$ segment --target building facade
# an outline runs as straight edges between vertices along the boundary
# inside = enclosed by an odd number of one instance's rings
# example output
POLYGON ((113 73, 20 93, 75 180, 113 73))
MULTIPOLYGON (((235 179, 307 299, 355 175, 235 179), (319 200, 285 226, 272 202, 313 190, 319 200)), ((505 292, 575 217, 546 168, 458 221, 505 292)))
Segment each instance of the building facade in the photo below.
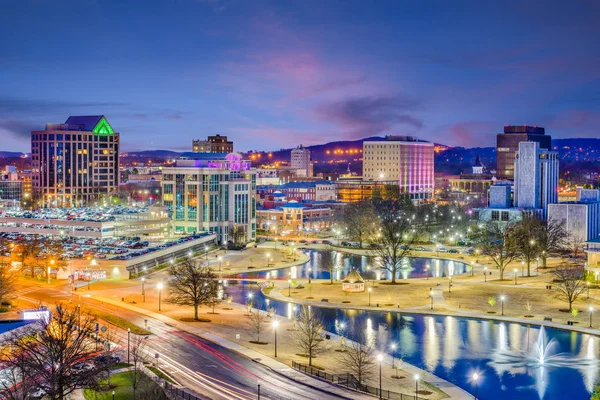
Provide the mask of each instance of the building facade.
POLYGON ((218 134, 213 136, 208 136, 207 140, 202 140, 198 139, 193 141, 192 145, 193 149, 193 152, 206 153, 233 153, 233 142, 228 140, 227 136, 222 136, 218 134))
POLYGON ((162 188, 163 192, 162 203, 171 213, 173 228, 176 232, 192 233, 197 232, 208 232, 215 233, 220 243, 244 243, 255 240, 256 234, 256 169, 252 168, 249 160, 242 160, 241 155, 234 153, 183 153, 174 167, 163 168, 162 188))
POLYGON ((496 175, 498 179, 514 179, 514 159, 520 142, 530 141, 539 143, 541 149, 551 150, 551 136, 545 134, 545 129, 541 127, 531 126, 513 126, 509 125, 504 127, 504 132, 497 134, 496 156, 497 158, 496 175))
POLYGON ((290 166, 292 170, 296 170, 299 175, 303 175, 307 177, 312 176, 312 165, 311 161, 310 150, 309 150, 301 146, 300 147, 292 150, 291 153, 291 159, 290 166))
POLYGON ((64 124, 47 124, 44 131, 31 131, 32 170, 32 187, 40 197, 40 205, 48 207, 68 207, 83 206, 108 195, 117 194, 119 179, 119 133, 115 132, 104 116, 70 116, 64 124))
POLYGON ((315 232, 332 227, 334 219, 334 212, 330 208, 318 206, 313 207, 309 207, 295 201, 290 201, 276 208, 257 210, 257 223, 261 230, 267 231, 271 234, 295 234, 315 232))
POLYGON ((541 209, 543 217, 546 218, 548 205, 558 201, 559 162, 558 157, 558 153, 540 148, 539 142, 520 142, 518 148, 514 161, 515 168, 514 171, 515 182, 514 187, 514 204, 516 208, 533 209, 541 209))
POLYGON ((401 192, 408 193, 413 200, 427 199, 432 197, 434 190, 434 144, 408 136, 387 136, 386 140, 368 141, 363 142, 363 179, 367 181, 384 182, 391 182, 398 185, 401 192))

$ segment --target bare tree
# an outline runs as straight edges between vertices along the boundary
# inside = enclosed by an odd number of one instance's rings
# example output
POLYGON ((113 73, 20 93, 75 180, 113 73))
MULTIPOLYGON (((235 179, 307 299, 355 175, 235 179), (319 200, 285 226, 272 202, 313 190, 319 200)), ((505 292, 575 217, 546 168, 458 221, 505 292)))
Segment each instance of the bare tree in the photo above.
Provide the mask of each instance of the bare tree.
POLYGON ((556 284, 556 297, 560 300, 567 302, 569 306, 569 311, 571 311, 573 303, 586 291, 586 284, 583 279, 583 275, 585 270, 583 266, 573 263, 567 262, 563 262, 560 266, 556 267, 553 272, 556 284))
POLYGON ((539 256, 542 261, 542 267, 546 269, 547 263, 547 258, 550 256, 557 255, 563 253, 567 246, 568 233, 565 227, 566 226, 563 220, 549 220, 545 223, 542 223, 536 239, 539 247, 539 256))
POLYGON ((323 336, 324 327, 323 323, 319 317, 315 313, 310 306, 303 306, 299 313, 296 325, 296 330, 293 331, 293 335, 296 343, 303 353, 309 357, 309 365, 312 365, 312 359, 324 350, 323 336))
POLYGON ((4 298, 10 293, 14 290, 15 277, 13 273, 10 269, 10 265, 0 265, 0 304, 4 298))
POLYGON ((585 247, 585 242, 581 236, 577 235, 571 235, 567 240, 567 248, 572 257, 576 259, 578 258, 580 254, 583 254, 585 247))
POLYGON ((530 265, 536 259, 540 253, 540 244, 538 240, 543 223, 537 218, 531 215, 526 215, 512 229, 512 235, 521 257, 527 266, 527 276, 531 276, 530 265))
POLYGON ((133 390, 133 400, 136 400, 136 395, 141 383, 143 382, 144 374, 142 370, 144 359, 145 361, 146 344, 147 336, 138 336, 136 335, 133 340, 129 348, 131 361, 132 363, 132 368, 130 372, 132 388, 133 390))
POLYGON ((249 321, 249 328, 255 343, 259 344, 263 343, 260 339, 262 334, 268 327, 268 317, 264 314, 257 310, 258 311, 252 312, 248 315, 249 321))
POLYGON ((341 268, 341 264, 338 252, 334 251, 329 245, 327 248, 323 250, 319 253, 319 261, 322 268, 328 270, 330 274, 330 281, 333 285, 334 278, 334 274, 337 270, 341 268))
POLYGON ((21 331, 13 332, 6 340, 6 345, 11 346, 13 352, 7 353, 2 353, 2 363, 10 368, 17 368, 23 380, 31 384, 34 388, 43 390, 50 399, 57 400, 63 400, 78 387, 88 387, 96 385, 101 367, 95 366, 88 369, 81 370, 74 366, 82 360, 90 357, 95 351, 94 342, 89 338, 94 331, 95 319, 87 315, 82 317, 79 324, 79 316, 77 312, 67 310, 63 307, 57 307, 49 319, 42 319, 38 322, 29 326, 25 334, 21 331))
POLYGON ((489 257, 500 272, 500 280, 503 280, 505 268, 519 255, 519 250, 512 235, 512 225, 503 226, 493 223, 486 225, 477 239, 478 246, 481 250, 482 254, 489 257))
POLYGON ((376 220, 376 214, 372 202, 366 201, 360 201, 362 202, 351 203, 346 207, 344 209, 342 216, 342 225, 345 229, 345 233, 351 238, 359 242, 361 249, 363 245, 363 242, 371 238, 377 227, 376 220))
POLYGON ((208 267, 201 265, 191 258, 186 258, 174 265, 170 268, 169 295, 167 301, 174 304, 190 306, 194 306, 194 319, 198 320, 198 308, 203 304, 209 304, 217 296, 218 282, 213 271, 208 267))
POLYGON ((417 238, 412 225, 412 219, 403 212, 385 208, 379 214, 380 228, 376 235, 377 247, 371 250, 370 253, 377 261, 379 268, 387 270, 391 273, 391 283, 395 284, 403 262, 410 253, 410 247, 417 238))
POLYGON ((375 367, 374 353, 374 349, 372 345, 361 345, 365 335, 359 334, 355 341, 351 341, 349 345, 346 345, 345 350, 339 358, 340 365, 344 371, 349 373, 355 376, 361 385, 367 380, 370 374, 372 374, 375 367))

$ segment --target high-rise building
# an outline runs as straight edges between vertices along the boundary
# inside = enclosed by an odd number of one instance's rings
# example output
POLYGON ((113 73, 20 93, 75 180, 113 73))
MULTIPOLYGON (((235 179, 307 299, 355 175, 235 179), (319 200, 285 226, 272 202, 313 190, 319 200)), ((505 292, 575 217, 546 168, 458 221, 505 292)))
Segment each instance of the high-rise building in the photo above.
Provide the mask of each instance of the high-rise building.
POLYGON ((514 163, 514 203, 515 207, 525 209, 541 209, 544 219, 547 214, 548 205, 558 201, 559 162, 558 157, 558 153, 541 148, 539 142, 521 142, 518 146, 518 150, 515 156, 514 163))
POLYGON ((32 165, 33 169, 32 186, 39 196, 41 205, 49 207, 65 206, 70 207, 88 204, 103 197, 117 192, 119 180, 119 133, 115 132, 103 114, 96 116, 70 116, 64 124, 46 124, 45 131, 31 131, 32 165))
POLYGON ((228 140, 227 136, 222 136, 218 134, 213 136, 208 136, 207 140, 202 140, 198 139, 192 141, 193 152, 208 153, 233 153, 233 142, 228 140))
POLYGON ((296 170, 299 175, 303 175, 308 177, 312 176, 312 166, 310 152, 311 151, 301 146, 291 151, 291 160, 290 164, 292 170, 296 170))
POLYGON ((363 142, 363 179, 367 181, 385 182, 399 186, 401 192, 408 193, 413 200, 430 198, 434 190, 434 144, 408 136, 386 136, 386 140, 369 140, 363 142))
POLYGON ((174 167, 163 167, 162 186, 163 192, 162 203, 170 211, 173 227, 176 232, 191 233, 201 231, 215 233, 220 244, 235 243, 245 243, 256 239, 256 169, 252 168, 249 160, 243 160, 238 153, 183 153, 174 167))
POLYGON ((513 126, 509 125, 504 127, 504 133, 497 134, 496 156, 497 160, 496 169, 496 175, 498 179, 514 179, 514 159, 520 142, 538 142, 541 149, 551 150, 551 136, 545 134, 545 129, 541 127, 524 125, 522 126, 513 126))

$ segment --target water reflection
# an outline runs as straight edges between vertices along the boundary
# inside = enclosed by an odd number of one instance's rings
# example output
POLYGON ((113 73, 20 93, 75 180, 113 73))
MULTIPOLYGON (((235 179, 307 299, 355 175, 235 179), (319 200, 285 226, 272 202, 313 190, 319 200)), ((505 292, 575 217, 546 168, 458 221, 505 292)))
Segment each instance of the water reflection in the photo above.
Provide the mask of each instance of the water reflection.
MULTIPOLYGON (((456 261, 414 257, 402 259, 398 275, 402 279, 437 277, 445 277, 465 273, 467 269, 467 264, 456 261)), ((254 272, 236 275, 243 278, 290 279, 308 279, 309 274, 313 279, 330 279, 330 271, 320 267, 319 250, 306 250, 309 259, 305 264, 266 272, 254 272)), ((380 262, 379 257, 364 256, 341 252, 336 252, 335 256, 341 268, 335 270, 335 280, 341 280, 353 269, 357 269, 366 280, 391 280, 391 273, 385 269, 379 268, 380 262)))
MULTIPOLYGON (((364 341, 391 355, 390 344, 396 343, 396 357, 429 371, 469 391, 473 388, 470 379, 473 371, 478 371, 482 377, 478 384, 478 398, 485 400, 513 399, 517 400, 532 399, 539 400, 562 399, 589 399, 589 395, 599 378, 598 351, 598 337, 552 329, 542 330, 538 327, 502 322, 485 321, 455 317, 402 314, 391 312, 367 312, 352 310, 318 309, 327 329, 355 340, 360 331, 364 341)), ((300 309, 287 303, 272 301, 271 305, 278 313, 292 319, 300 309)), ((247 296, 248 288, 242 285, 233 285, 226 289, 239 302, 243 303, 247 296)), ((263 295, 255 291, 256 304, 265 304, 257 299, 263 295)))

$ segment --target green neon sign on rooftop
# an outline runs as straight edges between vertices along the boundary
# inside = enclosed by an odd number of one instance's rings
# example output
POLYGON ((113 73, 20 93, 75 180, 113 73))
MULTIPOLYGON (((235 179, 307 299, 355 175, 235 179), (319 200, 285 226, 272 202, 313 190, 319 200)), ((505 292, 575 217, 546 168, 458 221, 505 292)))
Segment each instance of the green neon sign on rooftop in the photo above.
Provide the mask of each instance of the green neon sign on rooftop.
POLYGON ((114 130, 106 120, 103 116, 100 121, 98 123, 93 130, 93 133, 103 135, 112 135, 114 134, 114 130))

